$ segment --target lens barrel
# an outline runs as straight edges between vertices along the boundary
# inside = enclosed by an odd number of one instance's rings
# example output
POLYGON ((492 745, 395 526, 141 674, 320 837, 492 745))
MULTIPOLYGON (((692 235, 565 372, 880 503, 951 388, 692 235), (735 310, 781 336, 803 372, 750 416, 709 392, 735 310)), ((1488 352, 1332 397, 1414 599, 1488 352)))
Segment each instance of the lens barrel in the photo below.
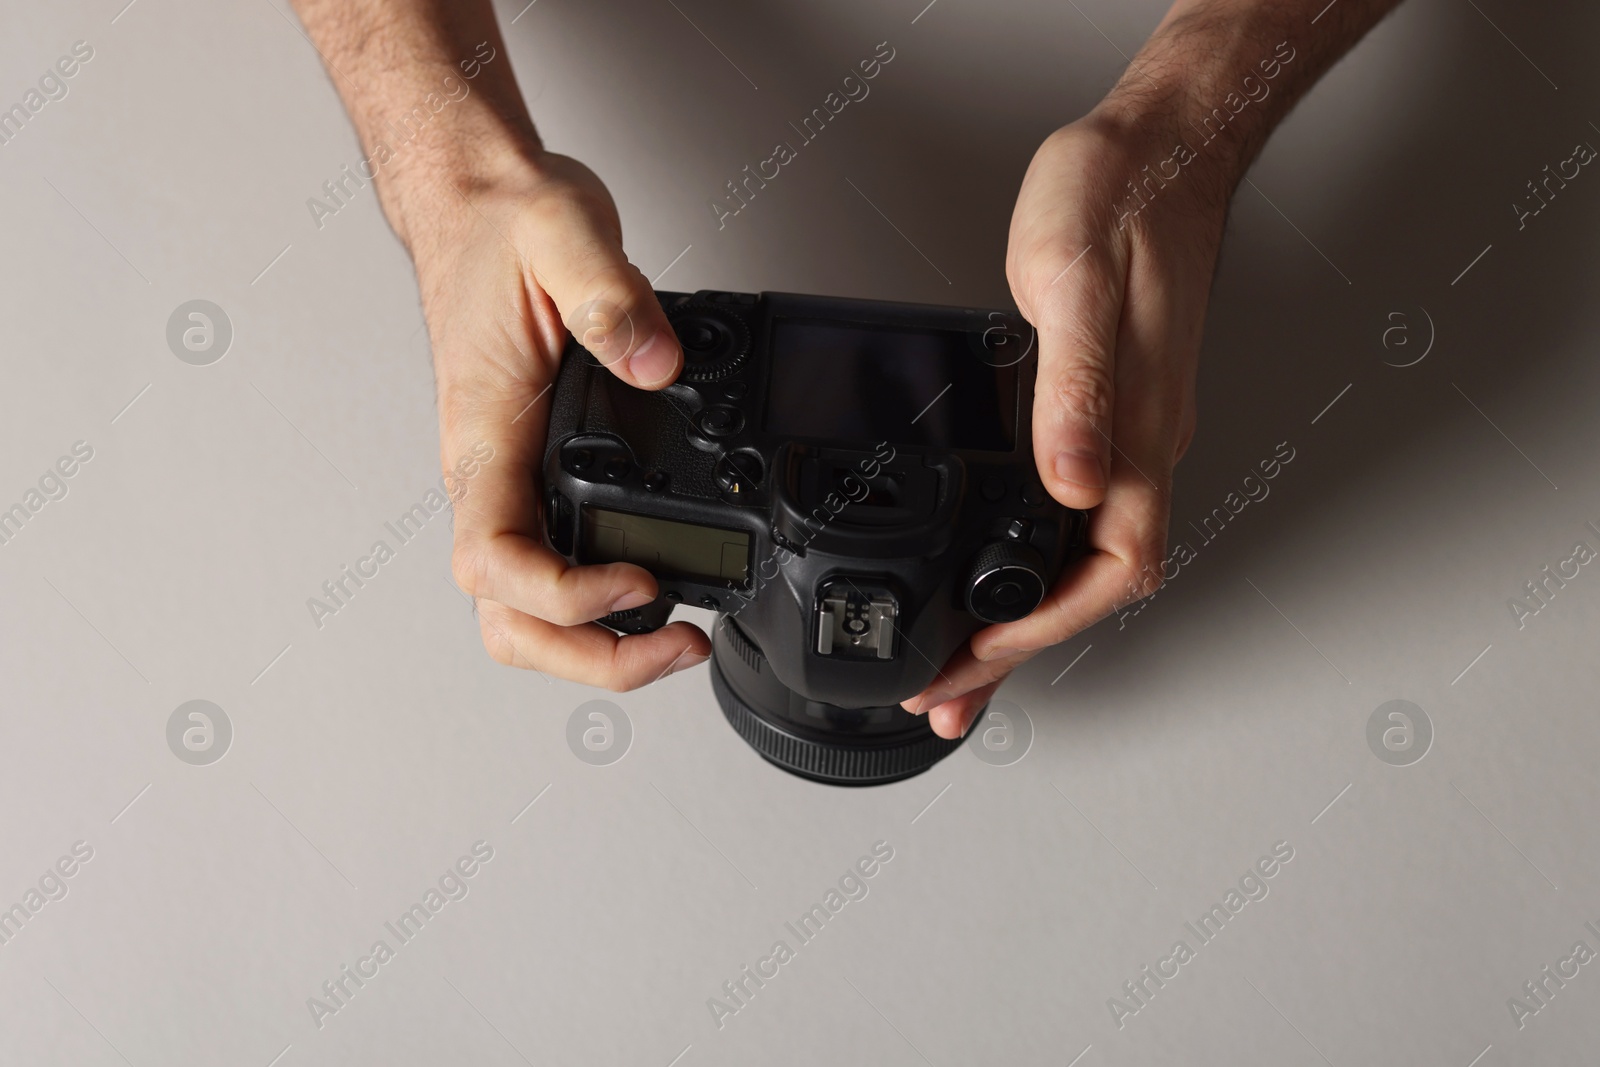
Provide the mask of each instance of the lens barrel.
POLYGON ((792 691, 774 676, 762 652, 729 615, 721 617, 714 630, 710 668, 713 689, 726 718, 740 736, 766 760, 797 776, 834 785, 871 785, 891 782, 920 774, 960 747, 963 739, 947 740, 934 734, 925 716, 914 716, 897 705, 851 709, 809 700, 792 691))

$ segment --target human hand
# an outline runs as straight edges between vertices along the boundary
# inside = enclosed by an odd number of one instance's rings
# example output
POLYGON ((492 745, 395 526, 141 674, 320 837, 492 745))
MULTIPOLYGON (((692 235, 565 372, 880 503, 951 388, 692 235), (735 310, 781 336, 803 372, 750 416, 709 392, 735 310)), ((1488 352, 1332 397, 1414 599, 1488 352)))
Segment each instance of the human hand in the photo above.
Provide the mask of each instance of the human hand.
MULTIPOLYGON (((622 254, 616 210, 596 177, 574 161, 544 152, 517 86, 489 0, 294 0, 370 153, 394 134, 393 116, 441 112, 438 88, 459 74, 473 84, 418 133, 378 152, 378 197, 417 264, 438 372, 444 465, 448 471, 483 443, 498 455, 457 505, 456 576, 479 600, 486 642, 496 658, 622 689, 700 661, 710 646, 699 629, 678 622, 652 634, 620 638, 586 621, 654 597, 656 583, 630 564, 570 568, 541 545, 537 483, 547 404, 568 325, 582 315, 586 339, 625 381, 657 389, 675 377, 682 356, 648 285, 622 254), (590 323, 586 305, 598 298, 622 313, 590 323)), ((1307 37, 1301 5, 1252 0, 1176 0, 1115 89, 1090 116, 1051 135, 1032 162, 1014 213, 1007 269, 1016 301, 1041 336, 1033 439, 1044 485, 1064 505, 1092 508, 1089 555, 1064 574, 1044 604, 1025 620, 981 630, 907 707, 927 712, 938 734, 958 737, 1008 672, 1042 648, 1064 639, 1160 583, 1172 468, 1193 434, 1195 359, 1228 196, 1266 135, 1307 88, 1399 0, 1347 0, 1310 18, 1318 33, 1307 37), (1219 119, 1227 135, 1206 139, 1196 159, 1179 132, 1184 113, 1194 129, 1219 119), (1128 201, 1135 181, 1152 195, 1128 201)))
POLYGON ((1070 508, 1090 509, 1087 555, 1067 568, 1039 608, 1020 621, 986 627, 958 650, 927 689, 902 703, 910 711, 927 714, 934 732, 949 739, 961 736, 1011 671, 1040 651, 1088 627, 1117 608, 1155 591, 1165 554, 1173 468, 1194 435, 1197 358, 1209 290, 1232 186, 1222 160, 1191 159, 1171 180, 1142 183, 1172 156, 1181 136, 1175 129, 1105 106, 1051 135, 1038 150, 1022 183, 1010 230, 1006 273, 1018 308, 1038 332, 1038 373, 1033 406, 1033 443, 1041 481, 1055 499, 1070 508))
POLYGON ((710 642, 698 627, 678 621, 650 634, 621 637, 591 620, 655 600, 658 585, 647 571, 629 563, 571 567, 542 542, 540 482, 550 398, 569 328, 619 379, 649 390, 670 384, 682 366, 681 350, 649 283, 623 254, 618 214, 602 182, 587 168, 570 158, 538 150, 509 153, 466 178, 434 174, 430 194, 408 189, 388 209, 405 217, 402 233, 414 257, 434 354, 438 388, 442 464, 447 473, 486 444, 494 457, 475 472, 455 506, 453 573, 461 588, 476 599, 484 645, 497 661, 617 690, 631 689, 705 660, 710 642))

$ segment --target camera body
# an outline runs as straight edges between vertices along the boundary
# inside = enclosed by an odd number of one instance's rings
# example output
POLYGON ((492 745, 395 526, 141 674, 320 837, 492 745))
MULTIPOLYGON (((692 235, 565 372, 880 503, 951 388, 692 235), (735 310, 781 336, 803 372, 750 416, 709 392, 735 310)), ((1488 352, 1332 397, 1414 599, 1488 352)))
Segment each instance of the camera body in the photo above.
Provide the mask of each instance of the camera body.
POLYGON ((647 568, 660 582, 657 602, 599 620, 624 634, 658 629, 679 603, 721 612, 713 640, 713 683, 731 722, 762 754, 795 772, 832 781, 881 781, 903 776, 933 751, 952 747, 896 705, 933 682, 949 656, 981 626, 1022 618, 1039 604, 1082 539, 1085 515, 1054 502, 1038 482, 1031 451, 1032 331, 1015 314, 772 293, 701 292, 657 294, 685 350, 685 368, 675 383, 660 391, 637 390, 620 381, 576 340, 570 344, 555 386, 543 473, 545 532, 551 548, 575 564, 627 561, 647 568))

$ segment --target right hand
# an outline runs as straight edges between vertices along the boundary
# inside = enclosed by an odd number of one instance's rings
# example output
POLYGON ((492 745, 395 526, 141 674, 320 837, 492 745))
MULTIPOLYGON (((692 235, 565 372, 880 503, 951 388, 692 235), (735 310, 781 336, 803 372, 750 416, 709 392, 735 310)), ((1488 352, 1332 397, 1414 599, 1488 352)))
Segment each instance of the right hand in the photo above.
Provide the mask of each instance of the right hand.
POLYGON ((655 600, 658 584, 646 570, 628 563, 570 566, 543 542, 541 473, 551 395, 569 329, 624 382, 655 390, 672 382, 683 365, 680 347, 648 281, 623 253, 618 215, 606 188, 590 170, 571 158, 540 151, 499 166, 489 177, 437 182, 425 197, 405 197, 405 239, 415 262, 434 355, 440 420, 442 464, 456 492, 452 575, 476 601, 484 645, 497 661, 619 691, 632 689, 702 662, 709 656, 709 640, 697 626, 678 621, 650 634, 620 637, 592 620, 655 600), (470 470, 487 445, 493 455, 465 480, 455 472, 470 470))

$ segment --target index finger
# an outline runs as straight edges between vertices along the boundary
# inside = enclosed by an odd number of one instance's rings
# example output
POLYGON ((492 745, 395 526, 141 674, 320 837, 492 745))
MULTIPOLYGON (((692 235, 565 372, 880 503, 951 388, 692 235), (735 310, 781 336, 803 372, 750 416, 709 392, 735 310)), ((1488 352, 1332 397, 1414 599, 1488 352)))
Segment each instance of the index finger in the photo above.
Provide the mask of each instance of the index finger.
POLYGON ((623 563, 572 566, 543 543, 540 527, 539 485, 547 419, 549 382, 533 373, 524 388, 502 393, 472 384, 441 384, 441 439, 447 469, 454 472, 462 491, 455 503, 456 526, 451 573, 464 591, 557 625, 571 626, 651 602, 658 592, 654 578, 641 567, 623 563))

